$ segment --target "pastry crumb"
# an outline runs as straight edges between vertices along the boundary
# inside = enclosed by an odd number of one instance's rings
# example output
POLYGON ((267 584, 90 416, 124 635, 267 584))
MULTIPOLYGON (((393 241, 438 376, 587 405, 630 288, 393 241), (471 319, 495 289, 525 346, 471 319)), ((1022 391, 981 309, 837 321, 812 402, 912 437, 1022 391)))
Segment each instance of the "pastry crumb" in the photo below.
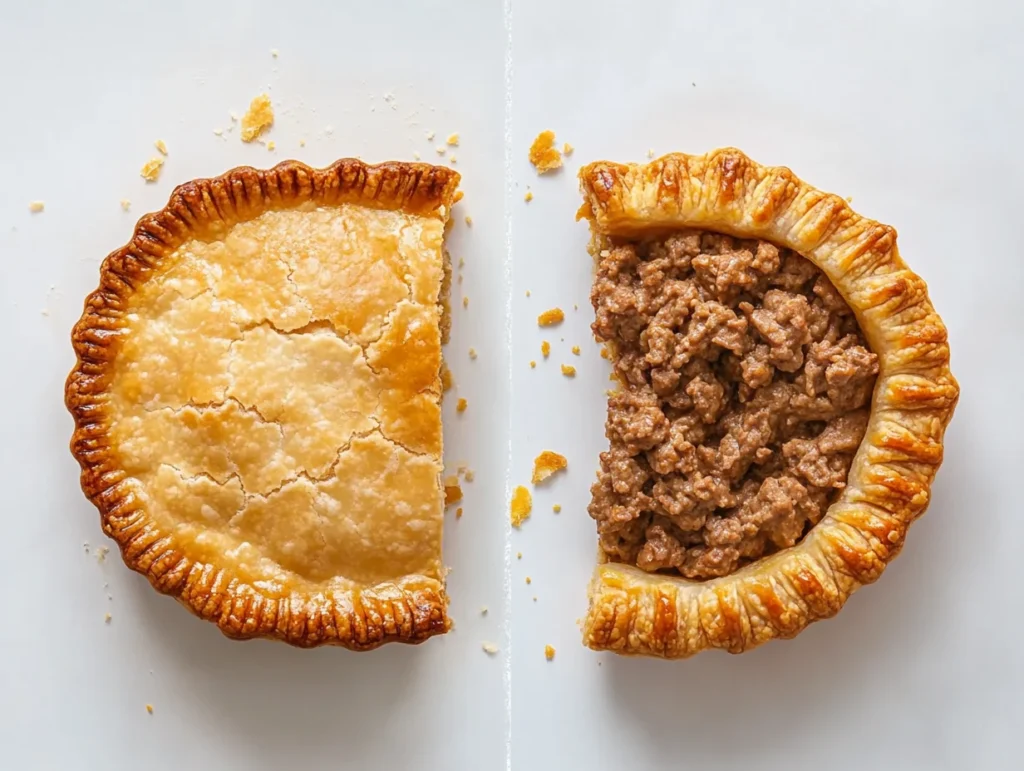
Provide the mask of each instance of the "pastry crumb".
POLYGON ((488 612, 488 607, 486 606, 482 606, 481 609, 481 614, 485 616, 488 612))
POLYGON ((562 364, 561 367, 561 372, 564 376, 569 377, 575 377, 576 373, 576 368, 570 365, 562 364))
POLYGON ((449 156, 449 162, 453 164, 457 163, 457 159, 455 154, 454 153, 449 156))
POLYGON ((447 152, 447 148, 443 145, 436 145, 435 149, 438 155, 443 155, 447 152))
POLYGON ((279 54, 279 53, 278 49, 270 49, 270 53, 273 58, 278 58, 279 54))
POLYGON ((525 486, 517 486, 513 492, 511 503, 511 521, 513 526, 517 528, 521 527, 522 523, 529 517, 532 509, 532 497, 530 492, 525 486))
POLYGON ((446 392, 450 390, 453 384, 453 380, 451 372, 446 363, 442 361, 439 375, 441 382, 443 392, 446 392))
POLYGON ((524 196, 524 201, 528 203, 532 201, 534 197, 532 192, 531 191, 527 191, 524 196))
POLYGON ((242 127, 241 136, 242 142, 251 142, 261 135, 264 131, 272 125, 274 120, 274 114, 270 98, 266 93, 259 95, 252 100, 247 111, 242 117, 241 121, 242 127))
POLYGON ((465 224, 468 226, 472 226, 473 222, 471 216, 467 215, 464 218, 465 224))
POLYGON ((456 514, 455 515, 457 519, 460 519, 463 515, 463 508, 459 506, 456 510, 456 514))
POLYGON ((517 559, 522 559, 523 554, 522 554, 521 550, 520 552, 517 552, 517 559))
POLYGON ((482 647, 483 651, 489 655, 493 655, 499 652, 499 648, 496 644, 489 642, 483 642, 482 647))
POLYGON ((276 148, 276 143, 272 140, 271 140, 267 142, 266 147, 268 151, 274 151, 276 148))
POLYGON ((563 146, 563 150, 562 151, 565 156, 571 155, 574 150, 574 148, 570 143, 566 142, 563 146))
POLYGON ((466 410, 468 406, 468 401, 464 398, 459 398, 457 402, 456 409, 458 413, 462 413, 466 410))
POLYGON ((463 492, 456 476, 445 480, 444 486, 445 502, 446 507, 461 501, 463 497, 463 492))
POLYGON ((415 151, 413 152, 414 160, 420 161, 421 160, 421 156, 419 152, 415 151))
POLYGON ((647 153, 647 157, 650 159, 654 157, 654 153, 653 149, 648 149, 647 153))
POLYGON ((469 297, 465 295, 462 299, 462 304, 464 308, 468 308, 469 302, 469 297))
POLYGON ((567 468, 567 460, 564 456, 549 450, 544 450, 535 458, 532 479, 532 483, 536 485, 544 481, 556 473, 567 468))
POLYGON ((561 512, 562 508, 560 504, 554 504, 552 508, 553 512, 557 514, 561 512))
POLYGON ((433 140, 435 136, 435 132, 433 131, 429 131, 427 132, 426 133, 426 138, 429 142, 433 140))
POLYGON ((157 139, 154 143, 155 148, 163 155, 166 156, 168 155, 168 149, 166 143, 161 139, 157 139))
POLYGON ((475 349, 474 348, 470 348, 468 352, 469 358, 474 361, 477 357, 477 353, 475 349))
POLYGON ((548 358, 551 348, 549 341, 544 340, 541 344, 541 351, 544 358, 548 358))
POLYGON ((528 585, 532 584, 532 579, 530 576, 526 576, 525 579, 525 583, 528 585))
POLYGON ((573 306, 574 311, 578 311, 578 304, 574 303, 573 306))
POLYGON ((853 196, 847 196, 845 199, 847 203, 852 203, 854 199, 853 200, 853 196))
POLYGON ((145 708, 148 714, 152 715, 154 711, 154 709, 152 705, 151 704, 147 704, 146 703, 145 708))
POLYGON ((536 368, 536 361, 532 360, 529 362, 530 368, 536 368))
POLYGON ((44 211, 45 207, 45 202, 41 200, 37 200, 29 203, 28 208, 30 212, 35 213, 40 213, 44 211))
POLYGON ((578 356, 582 353, 581 352, 580 346, 572 346, 571 351, 574 355, 578 356))
POLYGON ((106 613, 104 617, 104 621, 106 624, 110 624, 112 620, 112 614, 110 613, 106 613))
POLYGON ((540 175, 562 167, 562 162, 561 154, 555 145, 555 133, 550 130, 544 130, 536 137, 529 150, 529 159, 540 175))
POLYGON ((306 145, 306 140, 303 138, 302 137, 299 141, 299 146, 301 147, 305 147, 306 145))
POLYGON ((104 563, 106 556, 109 551, 109 547, 104 546, 97 547, 94 555, 98 563, 104 563))
POLYGON ((475 474, 472 469, 467 468, 464 472, 464 477, 467 482, 474 482, 475 474))
POLYGON ((120 200, 120 205, 123 211, 129 211, 131 204, 130 200, 125 198, 120 200))
POLYGON ((163 157, 155 156, 148 161, 140 170, 140 175, 148 182, 155 182, 159 177, 164 161, 163 157))
POLYGON ((559 308, 557 307, 541 313, 538 317, 538 325, 543 327, 554 325, 560 323, 564 320, 564 312, 559 308))
POLYGON ((545 658, 549 661, 553 660, 556 651, 554 647, 549 644, 546 644, 544 650, 545 658))
POLYGON ((459 270, 465 266, 464 258, 460 257, 458 265, 459 270))
POLYGON ((525 289, 525 295, 528 299, 531 295, 531 292, 528 288, 526 291, 525 289))
POLYGON ((451 146, 458 146, 460 137, 458 131, 449 135, 446 140, 446 143, 451 146))
POLYGON ((214 135, 218 136, 222 136, 224 132, 223 133, 223 129, 219 128, 214 128, 213 131, 214 135))

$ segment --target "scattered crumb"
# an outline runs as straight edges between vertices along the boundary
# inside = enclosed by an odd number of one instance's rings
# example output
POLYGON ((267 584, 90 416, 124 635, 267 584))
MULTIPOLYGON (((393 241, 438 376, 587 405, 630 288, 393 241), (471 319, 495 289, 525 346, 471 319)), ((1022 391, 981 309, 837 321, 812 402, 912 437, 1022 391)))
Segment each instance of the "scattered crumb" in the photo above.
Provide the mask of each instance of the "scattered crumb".
POLYGON ((451 146, 459 146, 459 133, 456 132, 449 135, 446 140, 446 143, 451 146))
POLYGON ((45 202, 40 200, 29 202, 28 208, 30 212, 35 213, 39 213, 44 211, 45 207, 45 202))
POLYGON ((849 203, 852 203, 854 199, 853 200, 853 196, 848 196, 844 199, 849 203))
POLYGON ((229 114, 230 120, 233 122, 238 122, 239 119, 237 113, 233 112, 232 110, 229 114))
POLYGON ((538 599, 536 595, 535 594, 532 598, 533 601, 536 602, 537 602, 537 598, 538 599))
POLYGON ((511 503, 511 521, 513 526, 517 528, 521 527, 522 523, 529 517, 532 509, 532 497, 530 492, 525 486, 517 486, 513 492, 511 503))
POLYGON ((267 94, 260 94, 252 100, 247 111, 242 117, 241 121, 242 127, 241 136, 242 142, 250 142, 254 140, 273 124, 274 116, 271 100, 267 94))
POLYGON ((553 660, 556 651, 554 647, 549 644, 545 645, 544 652, 545 658, 549 661, 553 660))
POLYGON ((446 479, 444 483, 445 503, 446 507, 461 501, 463 497, 463 493, 458 481, 457 477, 451 477, 446 479))
POLYGON ((436 145, 435 149, 438 155, 443 155, 446 153, 447 149, 444 145, 436 145))
POLYGON ((468 352, 469 358, 474 361, 477 357, 477 353, 474 348, 470 348, 468 352))
POLYGON ((555 144, 555 133, 550 130, 544 130, 536 137, 529 150, 529 159, 540 174, 560 168, 562 164, 562 157, 555 144))
POLYGON ((567 377, 575 377, 576 373, 576 368, 570 365, 562 364, 561 369, 562 374, 567 377))
POLYGON ((465 295, 462 299, 462 304, 464 308, 468 308, 469 302, 469 297, 465 295))
POLYGON ((544 358, 548 357, 550 353, 551 347, 549 342, 545 340, 541 344, 541 351, 544 358))
POLYGON ((152 715, 154 711, 154 709, 152 705, 151 704, 147 704, 146 703, 145 708, 148 714, 152 715))
POLYGON ((529 363, 531 368, 536 368, 536 361, 532 360, 529 363))
POLYGON ((155 148, 164 156, 168 155, 168 149, 166 143, 161 139, 157 139, 154 143, 155 148))
POLYGON ((460 257, 459 261, 458 266, 460 269, 464 267, 465 261, 464 263, 464 258, 460 257))
POLYGON ((452 374, 446 363, 442 361, 439 377, 440 377, 443 392, 446 392, 450 390, 453 384, 452 374))
POLYGON ((276 49, 272 49, 271 48, 270 53, 273 58, 278 58, 280 52, 276 49))
POLYGON ((459 506, 456 510, 456 518, 459 519, 462 517, 463 513, 463 508, 459 506))
POLYGON ((459 398, 456 407, 457 412, 462 413, 467 409, 468 403, 465 398, 459 398))
POLYGON ((150 159, 140 170, 140 175, 148 182, 155 182, 159 177, 164 161, 163 157, 157 156, 150 159))
POLYGON ((276 143, 272 140, 271 140, 267 142, 266 147, 268 151, 274 151, 276 148, 276 143))
POLYGON ((466 469, 464 473, 464 477, 467 482, 473 482, 475 477, 475 473, 470 469, 466 469))
POLYGON ((609 353, 607 349, 608 348, 602 347, 600 351, 600 357, 604 359, 608 359, 609 357, 609 353))
POLYGON ((463 190, 457 190, 453 197, 453 203, 457 203, 463 199, 464 195, 463 190))
POLYGON ((647 157, 650 159, 654 157, 654 153, 653 149, 648 149, 647 153, 647 157))
POLYGON ((538 317, 538 326, 549 326, 561 323, 564 319, 564 312, 558 307, 542 312, 538 317))
POLYGON ((528 203, 532 201, 534 196, 532 192, 531 191, 527 191, 524 196, 524 201, 528 203))
POLYGON ((571 352, 575 355, 579 356, 581 352, 581 350, 579 346, 578 345, 571 348, 571 352))
POLYGON ((299 140, 299 146, 301 147, 305 147, 306 145, 306 140, 303 138, 299 140))
POLYGON ((499 652, 499 648, 496 644, 488 642, 483 642, 482 647, 483 651, 489 655, 493 655, 499 652))
POLYGON ((573 306, 574 311, 578 311, 578 304, 574 303, 573 306))
POLYGON ((112 620, 112 614, 108 613, 106 613, 104 617, 104 621, 106 624, 110 624, 112 620))
POLYGON ((454 153, 449 156, 449 162, 453 164, 457 163, 457 159, 454 153))
POLYGON ((214 128, 213 131, 214 135, 218 136, 222 136, 224 132, 223 133, 223 129, 219 128, 214 128))
POLYGON ((554 504, 552 508, 554 513, 556 513, 556 514, 561 512, 562 508, 560 504, 554 504))
POLYGON ((429 142, 433 140, 435 136, 435 132, 433 131, 428 131, 426 134, 426 138, 429 142))
POLYGON ((574 148, 570 143, 566 142, 563 147, 562 153, 566 156, 571 155, 574 150, 574 148))
POLYGON ((520 551, 521 552, 517 552, 517 559, 522 559, 522 552, 520 551))
POLYGON ((472 226, 473 221, 472 220, 471 216, 467 215, 466 215, 464 219, 467 226, 472 226))
POLYGON ((413 152, 414 160, 421 160, 421 155, 416 151, 413 152))
POLYGON ((98 563, 103 563, 110 548, 103 546, 97 547, 94 555, 98 563))
POLYGON ((531 292, 528 288, 525 292, 525 295, 528 299, 531 295, 531 292))
POLYGON ((482 606, 481 610, 481 614, 485 616, 488 612, 488 607, 486 606, 482 606))
POLYGON ((120 204, 123 211, 129 211, 131 204, 130 199, 121 199, 120 204))
POLYGON ((532 584, 532 579, 530 576, 526 576, 525 579, 525 583, 528 585, 532 584))
POLYGON ((534 459, 534 468, 531 482, 536 485, 544 481, 557 472, 567 468, 567 460, 564 456, 549 450, 544 450, 534 459))

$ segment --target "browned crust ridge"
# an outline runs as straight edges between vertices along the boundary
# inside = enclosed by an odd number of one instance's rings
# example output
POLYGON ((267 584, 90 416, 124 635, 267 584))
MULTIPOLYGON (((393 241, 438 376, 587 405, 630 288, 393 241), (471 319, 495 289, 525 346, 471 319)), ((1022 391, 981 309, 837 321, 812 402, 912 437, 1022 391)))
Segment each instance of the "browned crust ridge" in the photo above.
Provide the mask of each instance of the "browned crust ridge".
POLYGON ((605 249, 612 239, 689 227, 770 241, 798 252, 826 274, 853 310, 880 366, 867 432, 851 468, 846 488, 820 521, 798 544, 726 576, 702 582, 646 572, 632 566, 602 561, 597 567, 589 587, 590 605, 583 627, 583 643, 593 649, 680 659, 713 647, 739 654, 774 638, 791 638, 815 621, 835 615, 856 589, 877 579, 902 548, 908 527, 929 505, 932 482, 943 456, 943 436, 958 400, 959 386, 950 371, 947 330, 930 302, 925 282, 900 259, 894 228, 856 214, 842 197, 821 192, 783 167, 761 166, 733 147, 702 155, 670 154, 643 165, 596 162, 583 167, 579 174, 584 203, 577 216, 589 220, 593 236, 592 250, 605 249))
POLYGON ((98 288, 87 297, 82 315, 71 335, 78 362, 66 381, 65 402, 76 423, 70 449, 81 466, 81 488, 99 510, 103 531, 117 542, 126 565, 147 577, 155 589, 178 600, 196 615, 212 622, 229 638, 274 638, 302 648, 330 644, 366 651, 387 642, 419 643, 450 628, 444 582, 424 576, 412 576, 370 587, 305 594, 274 593, 243 582, 223 568, 191 559, 176 543, 174 535, 159 528, 129 486, 109 437, 108 387, 130 297, 181 244, 194 237, 215 236, 266 211, 312 202, 327 207, 346 203, 446 217, 461 176, 451 169, 419 163, 388 162, 373 166, 347 157, 322 170, 288 160, 267 171, 241 166, 215 178, 195 180, 176 187, 164 209, 141 217, 129 242, 103 260, 98 288))

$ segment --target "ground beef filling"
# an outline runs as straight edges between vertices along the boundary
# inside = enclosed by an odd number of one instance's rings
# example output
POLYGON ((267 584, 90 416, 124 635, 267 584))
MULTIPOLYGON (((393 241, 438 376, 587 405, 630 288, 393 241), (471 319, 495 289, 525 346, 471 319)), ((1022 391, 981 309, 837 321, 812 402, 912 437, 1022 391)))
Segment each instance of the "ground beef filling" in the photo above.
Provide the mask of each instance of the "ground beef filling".
POLYGON ((647 571, 673 571, 696 580, 725 575, 749 562, 796 543, 819 520, 845 483, 852 460, 864 434, 878 366, 848 305, 821 271, 799 255, 766 242, 741 240, 708 232, 685 231, 660 239, 620 245, 601 252, 591 299, 597 315, 592 329, 599 340, 612 343, 615 370, 624 387, 610 398, 606 431, 611 447, 604 453, 589 512, 597 522, 601 546, 611 559, 636 565, 647 571))

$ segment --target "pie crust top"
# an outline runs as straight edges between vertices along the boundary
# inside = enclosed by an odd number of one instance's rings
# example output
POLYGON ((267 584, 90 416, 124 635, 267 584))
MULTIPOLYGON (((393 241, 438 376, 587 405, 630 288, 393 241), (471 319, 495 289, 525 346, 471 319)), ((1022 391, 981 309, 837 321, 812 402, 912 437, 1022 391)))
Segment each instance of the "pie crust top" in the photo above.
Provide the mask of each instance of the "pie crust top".
POLYGON ((193 181, 175 189, 166 208, 141 220, 130 243, 107 258, 72 337, 79 362, 67 382, 66 402, 76 421, 72 450, 82 467, 82 488, 100 510, 104 531, 119 544, 125 563, 233 638, 273 637, 302 647, 328 643, 364 650, 389 641, 418 642, 449 629, 441 552, 443 512, 440 366, 446 275, 442 238, 460 176, 449 169, 422 164, 390 163, 372 166, 347 158, 322 171, 289 161, 265 172, 241 167, 214 179, 193 181))
MULTIPOLYGON (((583 203, 578 216, 591 222, 591 251, 603 268, 596 281, 606 280, 624 243, 649 258, 648 249, 665 249, 664 237, 691 238, 720 233, 729 244, 706 249, 703 280, 718 278, 718 292, 729 290, 723 272, 738 270, 731 239, 742 239, 758 250, 749 282, 759 281, 757 260, 770 261, 777 246, 800 273, 800 256, 822 271, 831 286, 813 290, 837 319, 852 312, 856 322, 828 320, 848 336, 843 350, 816 352, 815 368, 836 365, 835 383, 859 376, 862 387, 837 392, 836 401, 848 414, 828 414, 829 426, 816 438, 809 427, 793 439, 789 473, 768 480, 756 497, 754 482, 747 500, 779 514, 794 506, 793 492, 810 490, 829 506, 813 506, 772 545, 751 537, 750 560, 724 560, 716 550, 700 547, 683 553, 669 533, 681 534, 662 505, 650 501, 657 491, 637 486, 632 494, 663 514, 648 531, 610 539, 603 533, 583 633, 586 646, 621 653, 681 658, 711 647, 739 653, 774 638, 792 638, 812 622, 836 614, 854 590, 877 579, 902 546, 909 524, 927 509, 932 481, 941 462, 943 436, 960 392, 950 372, 946 329, 930 303, 924 281, 908 269, 898 254, 895 229, 855 214, 845 200, 810 187, 786 168, 762 166, 729 147, 701 156, 671 154, 644 165, 597 162, 580 169, 583 203), (861 394, 878 370, 866 415, 861 394)), ((646 451, 647 470, 662 462, 673 473, 687 463, 646 444, 671 435, 647 383, 620 353, 600 311, 595 329, 611 346, 623 390, 610 397, 609 434, 612 445, 594 494, 601 524, 617 527, 630 516, 628 497, 612 493, 631 490, 626 457, 646 451), (606 476, 611 503, 597 499, 606 476)), ((792 321, 795 310, 781 306, 818 303, 804 282, 804 294, 762 295, 769 312, 739 303, 768 346, 742 370, 754 379, 765 362, 787 372, 775 400, 794 410, 794 400, 781 389, 813 391, 812 376, 825 383, 826 372, 811 371, 812 335, 802 342, 808 355, 806 372, 790 357, 801 349, 785 336, 806 330, 776 320, 792 321)), ((689 411, 713 424, 721 415, 720 381, 695 369, 694 384, 669 413, 689 411)), ((670 480, 691 496, 721 496, 723 508, 736 503, 732 495, 685 474, 670 480)), ((723 318, 716 346, 746 351, 733 343, 744 321, 723 318)), ((659 366, 668 360, 650 326, 637 347, 659 366)), ((733 448, 696 447, 705 459, 735 453, 733 448)), ((694 347, 693 325, 675 346, 694 347)), ((679 448, 694 416, 681 420, 679 448)), ((661 367, 659 378, 672 376, 671 367, 661 367)), ((599 311, 616 310, 616 297, 599 311)))

